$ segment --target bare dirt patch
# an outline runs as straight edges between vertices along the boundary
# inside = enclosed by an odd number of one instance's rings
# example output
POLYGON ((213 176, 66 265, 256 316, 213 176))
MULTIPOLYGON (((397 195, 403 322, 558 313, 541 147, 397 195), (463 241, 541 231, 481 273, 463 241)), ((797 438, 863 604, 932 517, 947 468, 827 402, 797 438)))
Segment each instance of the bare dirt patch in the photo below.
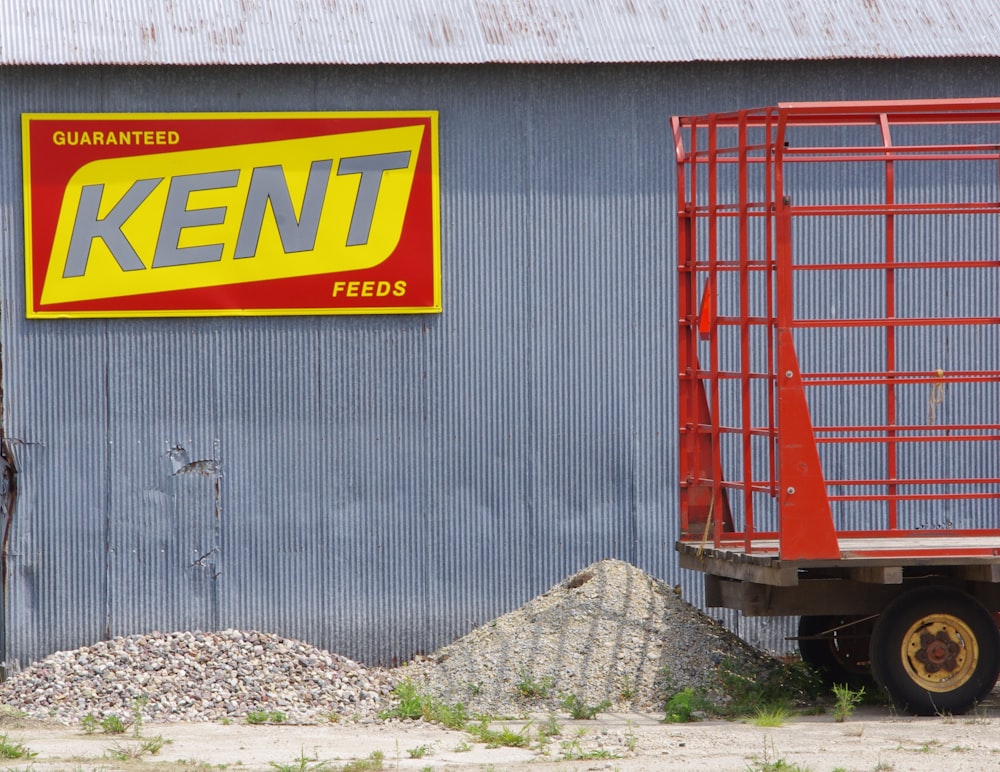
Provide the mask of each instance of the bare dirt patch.
MULTIPOLYGON (((862 708, 850 720, 839 724, 830 716, 793 717, 779 727, 758 727, 749 723, 711 720, 682 724, 662 724, 662 716, 645 713, 602 714, 592 721, 559 720, 561 732, 542 747, 534 740, 528 748, 487 748, 465 732, 445 730, 419 721, 365 725, 263 726, 209 723, 144 725, 144 737, 159 736, 168 741, 156 755, 141 755, 141 761, 114 759, 115 749, 138 742, 128 734, 116 737, 63 726, 5 722, 1 729, 9 741, 19 743, 37 754, 33 759, 9 760, 6 767, 40 770, 129 770, 152 765, 158 770, 224 769, 228 771, 289 769, 302 770, 341 770, 353 760, 369 759, 380 752, 382 770, 563 770, 718 770, 761 771, 772 769, 830 772, 834 770, 912 770, 916 772, 993 769, 1000 763, 1000 718, 995 707, 984 708, 972 716, 920 718, 896 716, 884 708, 862 708)), ((520 720, 505 722, 512 731, 520 731, 529 722, 520 720)))

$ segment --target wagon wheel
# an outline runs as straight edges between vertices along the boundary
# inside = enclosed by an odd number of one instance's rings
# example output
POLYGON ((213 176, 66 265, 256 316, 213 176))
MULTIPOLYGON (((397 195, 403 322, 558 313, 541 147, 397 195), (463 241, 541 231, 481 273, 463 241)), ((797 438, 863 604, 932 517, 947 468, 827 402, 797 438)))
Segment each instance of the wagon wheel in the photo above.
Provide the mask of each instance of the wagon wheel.
POLYGON ((844 684, 853 689, 865 688, 869 690, 876 685, 871 673, 870 646, 874 617, 828 615, 824 616, 804 616, 800 618, 798 628, 798 645, 803 661, 817 671, 827 685, 844 684))
POLYGON ((992 614, 970 595, 950 587, 930 586, 915 589, 897 598, 888 605, 876 622, 871 641, 872 674, 899 708, 921 715, 960 714, 972 708, 991 692, 1000 671, 1000 634, 992 614))

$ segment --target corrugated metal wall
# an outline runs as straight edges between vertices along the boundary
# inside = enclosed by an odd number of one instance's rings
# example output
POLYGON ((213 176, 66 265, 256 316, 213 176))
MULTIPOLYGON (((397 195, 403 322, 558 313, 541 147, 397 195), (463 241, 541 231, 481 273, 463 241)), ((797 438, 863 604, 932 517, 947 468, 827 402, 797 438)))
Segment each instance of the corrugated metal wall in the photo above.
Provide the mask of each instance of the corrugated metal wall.
MULTIPOLYGON (((544 67, 0 68, 0 175, 4 429, 20 472, 7 548, 6 657, 11 666, 110 636, 159 629, 242 627, 291 635, 369 663, 390 663, 437 647, 532 597, 589 562, 622 557, 700 598, 700 577, 680 574, 674 559, 676 504, 674 167, 668 116, 798 100, 982 95, 1000 74, 997 61, 544 67), (19 118, 21 112, 315 110, 438 109, 440 117, 444 313, 439 316, 25 321, 19 118)), ((782 650, 786 621, 726 618, 752 640, 782 650)))
POLYGON ((555 0, 353 0, 349 3, 326 0, 172 0, 162 3, 134 0, 95 4, 89 0, 5 0, 0 6, 0 62, 23 64, 188 64, 249 65, 283 63, 335 64, 644 62, 800 60, 813 59, 996 56, 1000 53, 1000 29, 994 0, 845 0, 769 0, 760 3, 743 0, 555 0))

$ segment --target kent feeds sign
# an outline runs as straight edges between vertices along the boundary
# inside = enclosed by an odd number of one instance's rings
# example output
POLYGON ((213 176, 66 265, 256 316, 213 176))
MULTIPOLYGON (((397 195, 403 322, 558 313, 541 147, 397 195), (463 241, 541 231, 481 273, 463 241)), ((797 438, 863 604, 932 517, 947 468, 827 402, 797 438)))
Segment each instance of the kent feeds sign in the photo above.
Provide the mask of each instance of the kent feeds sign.
POLYGON ((22 114, 27 317, 96 317, 415 313, 441 311, 437 112, 231 114, 22 114))

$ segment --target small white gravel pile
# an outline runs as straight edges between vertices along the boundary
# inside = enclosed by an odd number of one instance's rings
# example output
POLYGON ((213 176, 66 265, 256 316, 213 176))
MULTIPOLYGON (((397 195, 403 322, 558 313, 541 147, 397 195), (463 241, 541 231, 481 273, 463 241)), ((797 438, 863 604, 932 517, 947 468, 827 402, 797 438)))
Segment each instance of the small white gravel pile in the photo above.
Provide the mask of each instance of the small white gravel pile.
POLYGON ((112 714, 127 723, 138 709, 144 721, 211 721, 225 719, 244 719, 249 712, 281 713, 287 723, 317 723, 341 716, 373 721, 395 683, 387 672, 366 668, 353 661, 297 641, 265 633, 229 630, 215 633, 157 633, 117 638, 72 651, 55 653, 0 684, 0 702, 31 717, 75 724, 91 713, 98 721, 112 714))
POLYGON ((604 560, 588 567, 518 609, 492 621, 426 657, 397 669, 397 674, 447 704, 463 703, 472 714, 517 715, 527 712, 559 711, 566 695, 574 695, 587 707, 609 702, 612 710, 662 711, 668 695, 688 686, 721 703, 727 698, 717 679, 720 663, 751 679, 777 664, 773 659, 739 639, 722 625, 681 599, 674 589, 624 561, 604 560))

